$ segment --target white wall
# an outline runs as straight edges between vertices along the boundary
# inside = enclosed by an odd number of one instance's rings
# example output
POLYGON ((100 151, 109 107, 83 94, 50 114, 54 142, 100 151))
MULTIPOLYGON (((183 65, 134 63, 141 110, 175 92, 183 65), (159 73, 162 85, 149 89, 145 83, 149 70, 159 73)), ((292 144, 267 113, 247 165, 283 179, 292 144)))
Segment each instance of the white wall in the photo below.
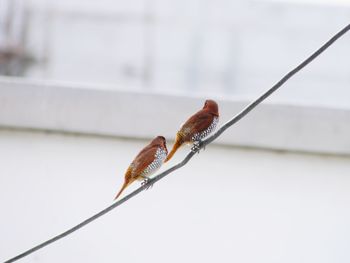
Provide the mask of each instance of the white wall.
MULTIPOLYGON (((183 122, 194 113, 203 107, 204 102, 207 97, 186 97, 152 93, 132 92, 113 90, 103 90, 93 87, 47 82, 32 82, 3 78, 0 82, 0 126, 10 127, 27 128, 107 135, 132 138, 151 138, 159 134, 163 135, 169 140, 174 139, 175 134, 183 122)), ((350 141, 348 136, 350 132, 350 111, 346 108, 328 108, 317 106, 276 104, 268 101, 257 108, 218 139, 219 143, 233 145, 313 152, 320 152, 338 154, 350 154, 350 141)), ((249 102, 244 100, 230 100, 223 98, 210 97, 218 101, 220 109, 220 126, 241 111, 249 102)))
MULTIPOLYGON (((142 193, 132 200, 76 233, 28 257, 20 262, 146 262, 194 262, 293 263, 297 262, 320 263, 348 263, 350 259, 348 245, 350 241, 350 192, 350 158, 247 150, 209 145, 205 151, 194 157, 188 165, 155 185, 152 190, 142 193)), ((111 204, 112 200, 123 180, 123 173, 131 160, 146 142, 92 137, 0 130, 0 155, 1 163, 0 186, 0 262, 63 231, 111 204)), ((183 157, 188 149, 184 149, 175 156, 171 164, 183 157)))

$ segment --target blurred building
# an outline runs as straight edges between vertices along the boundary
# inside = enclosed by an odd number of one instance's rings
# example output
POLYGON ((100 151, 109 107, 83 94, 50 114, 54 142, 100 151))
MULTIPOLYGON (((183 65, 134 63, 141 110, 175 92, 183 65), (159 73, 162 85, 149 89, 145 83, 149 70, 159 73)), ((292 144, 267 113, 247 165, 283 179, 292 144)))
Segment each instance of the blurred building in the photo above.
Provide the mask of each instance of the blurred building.
MULTIPOLYGON (((2 161, 0 179, 0 203, 2 214, 0 221, 0 262, 5 260, 69 228, 109 205, 122 182, 124 171, 140 148, 156 135, 165 135, 170 149, 177 130, 189 115, 201 108, 205 99, 209 97, 219 101, 222 125, 350 22, 350 6, 348 1, 227 1, 184 1, 146 0, 118 1, 111 0, 89 1, 0 0, 0 157, 2 161)), ((188 165, 165 178, 148 191, 76 233, 26 258, 23 262, 241 262, 291 262, 349 263, 350 221, 350 138, 350 59, 350 35, 346 35, 245 118, 229 129, 204 151, 194 157, 188 165)), ((190 148, 183 147, 163 170, 181 160, 190 148)), ((128 191, 138 187, 137 182, 128 191)))
MULTIPOLYGON (((22 45, 35 61, 22 75, 31 78, 60 80, 99 85, 105 84, 114 89, 141 90, 154 90, 162 92, 189 94, 213 94, 232 98, 238 96, 252 99, 257 92, 261 92, 317 48, 333 34, 347 23, 350 16, 350 3, 325 2, 320 4, 316 1, 307 2, 275 1, 177 1, 136 0, 127 2, 106 0, 98 1, 55 1, 33 0, 25 3, 26 13, 25 19, 26 43, 22 45)), ((320 58, 319 63, 312 65, 301 75, 292 80, 293 88, 276 95, 275 99, 279 101, 324 104, 328 106, 349 105, 348 90, 350 71, 347 56, 349 36, 347 36, 320 58), (333 93, 328 92, 331 85, 333 93)), ((24 1, 3 1, 11 3, 20 3, 24 1)))

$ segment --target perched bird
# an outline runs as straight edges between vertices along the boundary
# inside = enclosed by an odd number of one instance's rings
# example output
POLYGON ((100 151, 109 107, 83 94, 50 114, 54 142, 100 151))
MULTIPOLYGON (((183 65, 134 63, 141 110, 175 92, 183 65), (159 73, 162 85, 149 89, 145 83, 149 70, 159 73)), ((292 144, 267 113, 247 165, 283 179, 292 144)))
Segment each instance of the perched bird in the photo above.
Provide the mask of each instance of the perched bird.
POLYGON ((218 106, 216 102, 212 100, 206 100, 203 108, 192 116, 185 122, 177 133, 174 145, 172 149, 166 159, 165 162, 169 161, 180 146, 187 143, 193 143, 198 146, 202 139, 211 133, 216 128, 219 118, 218 106))
POLYGON ((124 189, 136 180, 144 180, 143 184, 148 182, 149 178, 148 177, 158 170, 161 166, 166 158, 168 152, 166 145, 166 139, 162 136, 158 136, 149 143, 146 147, 142 149, 132 162, 126 171, 125 176, 124 183, 115 198, 116 200, 120 196, 124 189))

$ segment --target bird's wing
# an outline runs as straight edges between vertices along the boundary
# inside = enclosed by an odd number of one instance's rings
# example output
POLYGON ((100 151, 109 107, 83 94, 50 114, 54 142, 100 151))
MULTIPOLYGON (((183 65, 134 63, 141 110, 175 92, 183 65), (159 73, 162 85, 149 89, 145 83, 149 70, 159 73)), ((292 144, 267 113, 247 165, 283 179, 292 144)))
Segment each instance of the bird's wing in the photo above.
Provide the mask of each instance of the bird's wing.
POLYGON ((137 155, 130 166, 132 166, 132 176, 135 177, 139 177, 146 168, 154 161, 156 153, 159 147, 160 146, 156 145, 152 146, 148 145, 137 155))
POLYGON ((201 132, 207 129, 211 124, 213 122, 214 116, 206 111, 202 110, 201 110, 189 118, 186 122, 182 127, 181 130, 185 135, 192 135, 198 132, 201 132))

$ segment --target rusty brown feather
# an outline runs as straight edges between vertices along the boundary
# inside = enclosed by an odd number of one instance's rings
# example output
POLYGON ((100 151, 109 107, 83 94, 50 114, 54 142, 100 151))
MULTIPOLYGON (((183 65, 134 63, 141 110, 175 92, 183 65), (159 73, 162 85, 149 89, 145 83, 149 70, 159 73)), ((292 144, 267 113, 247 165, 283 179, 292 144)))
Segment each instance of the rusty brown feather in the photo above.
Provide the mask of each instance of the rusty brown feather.
POLYGON ((175 142, 172 149, 165 160, 165 162, 169 161, 178 149, 181 146, 186 143, 192 143, 197 142, 201 140, 210 134, 215 129, 219 119, 219 115, 218 106, 216 102, 212 100, 206 100, 204 105, 202 109, 190 117, 182 126, 176 135, 175 142))
POLYGON ((132 183, 137 180, 141 180, 145 179, 151 175, 159 169, 163 163, 168 153, 166 145, 166 139, 162 136, 158 136, 150 142, 147 146, 142 149, 129 166, 125 174, 124 183, 115 198, 116 200, 127 187, 132 183))

